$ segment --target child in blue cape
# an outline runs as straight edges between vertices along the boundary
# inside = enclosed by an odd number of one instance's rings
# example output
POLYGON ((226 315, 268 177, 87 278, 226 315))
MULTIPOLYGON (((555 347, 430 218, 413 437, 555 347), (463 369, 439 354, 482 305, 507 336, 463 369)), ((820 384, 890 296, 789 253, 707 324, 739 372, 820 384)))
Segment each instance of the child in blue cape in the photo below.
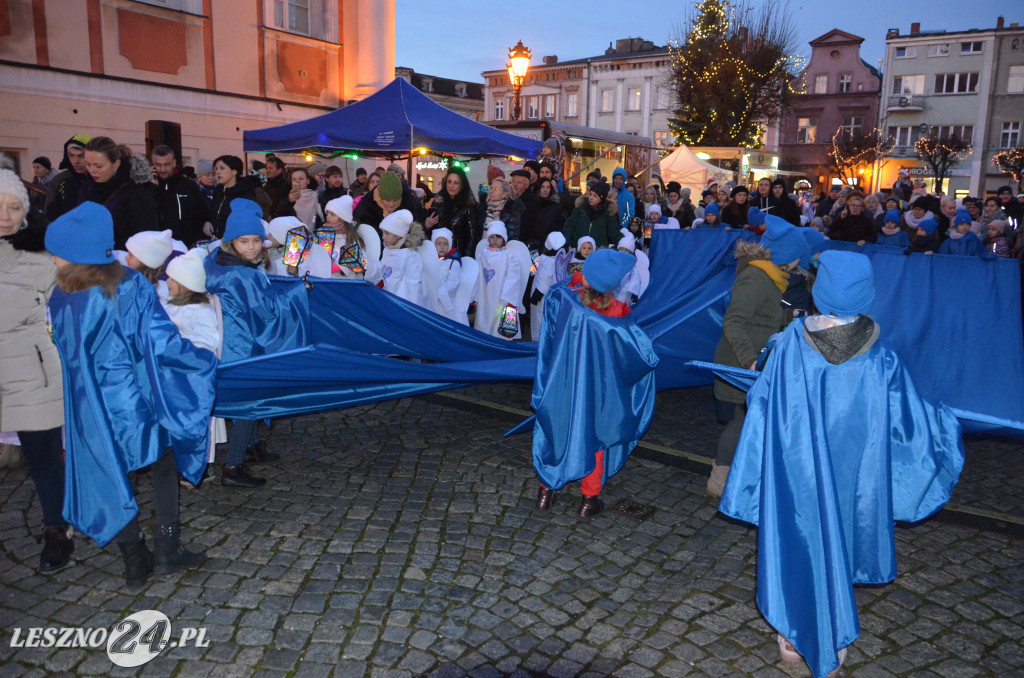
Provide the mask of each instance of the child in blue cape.
POLYGON ((949 498, 964 463, 960 424, 948 408, 922 398, 898 355, 880 339, 882 329, 868 314, 875 296, 871 261, 863 254, 840 251, 823 251, 812 296, 820 314, 794 321, 778 336, 761 374, 747 395, 747 416, 719 508, 724 514, 758 526, 757 604, 768 622, 777 630, 781 659, 792 662, 805 660, 815 678, 821 678, 836 670, 859 633, 854 584, 885 584, 897 577, 894 521, 919 521, 939 510, 949 498))
POLYGON ((884 215, 884 220, 882 228, 878 234, 876 244, 886 246, 898 247, 905 250, 910 244, 910 236, 901 228, 902 216, 898 209, 888 209, 884 215))
POLYGON ((939 254, 945 254, 967 256, 980 256, 984 251, 983 244, 976 234, 971 230, 972 220, 969 210, 961 209, 956 211, 953 221, 953 227, 948 231, 949 238, 942 243, 939 249, 939 254))
POLYGON ((723 225, 720 220, 720 215, 721 207, 716 202, 704 208, 703 220, 694 221, 693 228, 721 228, 723 225))
POLYGON ((115 540, 123 556, 127 587, 144 586, 151 572, 168 573, 205 563, 206 555, 187 551, 181 546, 178 507, 178 471, 194 484, 201 478, 206 466, 209 418, 214 399, 216 355, 182 339, 177 328, 160 306, 154 286, 143 275, 121 266, 113 259, 114 231, 110 212, 96 203, 86 202, 57 219, 48 229, 44 240, 57 268, 57 286, 50 300, 54 340, 61 358, 64 378, 67 480, 64 514, 67 521, 102 545, 115 540), (138 507, 127 473, 152 464, 156 521, 154 558, 137 524, 138 507))

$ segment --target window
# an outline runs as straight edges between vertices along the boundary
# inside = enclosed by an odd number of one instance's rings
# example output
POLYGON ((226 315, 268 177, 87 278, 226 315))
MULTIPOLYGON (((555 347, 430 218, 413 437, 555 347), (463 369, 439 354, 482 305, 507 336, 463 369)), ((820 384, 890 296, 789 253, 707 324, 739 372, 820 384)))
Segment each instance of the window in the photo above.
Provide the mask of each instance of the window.
POLYGON ((816 132, 817 118, 798 118, 796 141, 799 144, 811 144, 816 143, 816 132))
POLYGON ((852 74, 841 74, 838 78, 838 82, 837 93, 849 93, 851 90, 852 78, 852 74))
POLYGON ((906 75, 902 76, 895 76, 893 80, 893 88, 892 93, 899 96, 914 95, 920 95, 924 93, 924 84, 925 80, 924 75, 906 75))
POLYGON ((935 77, 935 94, 948 94, 973 93, 977 92, 979 75, 976 71, 972 73, 953 73, 937 74, 935 77))
POLYGON ((843 120, 842 126, 850 135, 857 135, 861 134, 863 126, 863 117, 844 117, 843 120))
POLYGON ((1007 83, 1007 93, 1024 93, 1024 65, 1015 65, 1009 67, 1009 75, 1007 83))
POLYGON ((1003 122, 1000 140, 1000 148, 1008 149, 1018 147, 1020 139, 1020 121, 1003 122))
POLYGON ((539 117, 538 102, 538 96, 531 96, 527 98, 527 115, 528 119, 536 119, 539 117))
POLYGON ((979 54, 983 52, 983 42, 979 41, 974 41, 972 42, 965 42, 961 43, 960 54, 979 54))
POLYGON ((566 94, 565 115, 567 117, 575 117, 579 114, 577 113, 578 99, 578 94, 574 92, 566 94))
MULTIPOLYGON (((308 36, 314 39, 337 43, 337 29, 338 25, 337 12, 338 3, 311 2, 311 0, 265 0, 267 4, 267 16, 272 18, 272 23, 267 24, 273 28, 308 36)), ((189 3, 193 0, 184 0, 189 3)), ((171 0, 178 2, 182 0, 171 0)))
POLYGON ((916 57, 916 47, 895 47, 895 58, 912 58, 916 57))
POLYGON ((929 135, 935 137, 941 140, 947 140, 952 137, 958 137, 969 142, 973 140, 973 125, 948 125, 944 126, 930 126, 929 135))
POLYGON ((503 97, 501 98, 495 98, 493 104, 493 120, 505 120, 505 101, 503 97))
POLYGON ((600 112, 610 112, 614 110, 614 91, 611 89, 603 89, 601 92, 601 103, 600 112))
POLYGON ((653 137, 655 144, 658 148, 667 148, 670 146, 669 135, 669 131, 655 131, 653 137))
POLYGON ((639 111, 641 102, 641 93, 640 88, 628 88, 627 91, 626 106, 626 110, 631 111, 639 111))
POLYGON ((949 52, 949 43, 944 43, 942 44, 936 44, 928 45, 928 49, 927 53, 929 57, 941 57, 948 56, 949 52))
POLYGON ((550 119, 555 118, 556 99, 556 95, 552 94, 543 96, 543 117, 550 119))
POLYGON ((828 75, 819 75, 815 77, 814 92, 816 94, 823 94, 827 93, 828 81, 828 75))
POLYGON ((670 94, 670 88, 668 87, 659 86, 656 90, 656 99, 655 108, 659 110, 664 110, 669 108, 670 94))
POLYGON ((895 140, 897 148, 902 147, 910 147, 917 141, 920 135, 918 126, 890 126, 887 133, 895 140))

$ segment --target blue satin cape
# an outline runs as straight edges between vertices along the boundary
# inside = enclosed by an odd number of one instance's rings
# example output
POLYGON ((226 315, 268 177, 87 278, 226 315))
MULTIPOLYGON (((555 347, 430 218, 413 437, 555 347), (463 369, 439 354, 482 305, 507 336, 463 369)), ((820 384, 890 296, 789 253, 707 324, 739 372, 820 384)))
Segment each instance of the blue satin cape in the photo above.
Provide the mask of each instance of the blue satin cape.
POLYGON ((605 450, 602 483, 620 470, 632 450, 650 425, 655 402, 654 371, 659 361, 649 338, 630 316, 619 318, 606 317, 584 306, 563 280, 551 287, 546 296, 531 405, 536 413, 533 443, 534 467, 542 483, 548 488, 557 489, 594 471, 596 451, 605 450))
POLYGON ((61 357, 65 400, 66 440, 66 485, 63 515, 69 523, 104 546, 139 512, 127 473, 155 462, 172 445, 180 474, 197 484, 206 469, 210 413, 214 402, 216 358, 212 352, 198 348, 180 337, 179 331, 158 302, 154 286, 139 273, 130 270, 117 287, 115 298, 106 297, 98 286, 68 295, 56 287, 50 301, 54 339, 61 357))
POLYGON ((725 514, 759 526, 757 602, 767 621, 793 644, 817 678, 838 667, 837 651, 857 639, 859 628, 853 584, 883 584, 896 578, 894 521, 918 521, 939 510, 947 501, 963 467, 964 453, 959 422, 948 407, 923 400, 895 352, 880 340, 864 354, 839 365, 829 364, 804 338, 802 320, 795 321, 780 335, 762 374, 747 394, 748 413, 719 508, 725 514))
POLYGON ((246 358, 302 347, 310 341, 309 307, 304 286, 299 280, 293 285, 278 287, 272 286, 269 277, 260 269, 241 266, 223 266, 216 263, 216 250, 205 258, 206 284, 209 292, 217 295, 222 307, 224 330, 224 336, 221 360, 226 363, 246 358))

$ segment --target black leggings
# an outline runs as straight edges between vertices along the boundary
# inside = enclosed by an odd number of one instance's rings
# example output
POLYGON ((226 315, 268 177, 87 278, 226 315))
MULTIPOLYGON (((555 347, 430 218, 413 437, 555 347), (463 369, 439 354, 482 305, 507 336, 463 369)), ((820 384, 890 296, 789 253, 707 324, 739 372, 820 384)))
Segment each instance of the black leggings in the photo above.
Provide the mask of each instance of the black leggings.
POLYGON ((746 414, 747 408, 745 404, 736 404, 734 418, 727 423, 720 436, 718 443, 715 463, 720 466, 730 466, 734 456, 739 440, 746 414))
MULTIPOLYGON (((156 526, 168 525, 178 522, 179 514, 179 494, 178 471, 175 458, 172 450, 168 449, 159 460, 151 466, 151 475, 154 485, 154 502, 156 526)), ((115 542, 132 542, 137 540, 139 532, 137 515, 116 535, 115 542)))
POLYGON ((62 526, 67 525, 62 514, 64 498, 65 476, 62 442, 61 426, 42 431, 26 431, 18 432, 22 450, 30 476, 35 486, 42 508, 44 526, 62 526))

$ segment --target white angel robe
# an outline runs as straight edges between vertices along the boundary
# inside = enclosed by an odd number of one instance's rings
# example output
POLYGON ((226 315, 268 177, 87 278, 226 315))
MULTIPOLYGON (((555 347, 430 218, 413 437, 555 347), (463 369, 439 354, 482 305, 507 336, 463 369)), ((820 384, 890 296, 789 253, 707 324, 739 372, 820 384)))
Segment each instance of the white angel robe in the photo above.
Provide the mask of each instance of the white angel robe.
MULTIPOLYGON (((477 257, 480 268, 480 284, 474 328, 499 338, 498 328, 503 309, 509 304, 517 307, 521 302, 522 293, 520 265, 517 259, 505 248, 496 250, 486 246, 480 250, 477 257)), ((522 338, 520 329, 513 339, 522 338)))
MULTIPOLYGON (((539 255, 537 263, 537 268, 534 278, 534 290, 545 295, 550 287, 556 283, 555 256, 539 255)), ((531 340, 538 341, 543 318, 544 298, 542 298, 539 303, 531 304, 530 318, 531 322, 531 340)))
POLYGON ((383 282, 384 289, 395 294, 401 298, 421 306, 425 306, 423 296, 423 265, 421 256, 417 250, 406 248, 388 248, 384 249, 380 262, 375 265, 369 262, 365 279, 375 283, 383 282))
POLYGON ((462 267, 460 262, 453 259, 443 258, 439 262, 439 272, 436 298, 432 300, 431 308, 437 313, 460 323, 459 315, 456 311, 456 299, 460 284, 462 267))

